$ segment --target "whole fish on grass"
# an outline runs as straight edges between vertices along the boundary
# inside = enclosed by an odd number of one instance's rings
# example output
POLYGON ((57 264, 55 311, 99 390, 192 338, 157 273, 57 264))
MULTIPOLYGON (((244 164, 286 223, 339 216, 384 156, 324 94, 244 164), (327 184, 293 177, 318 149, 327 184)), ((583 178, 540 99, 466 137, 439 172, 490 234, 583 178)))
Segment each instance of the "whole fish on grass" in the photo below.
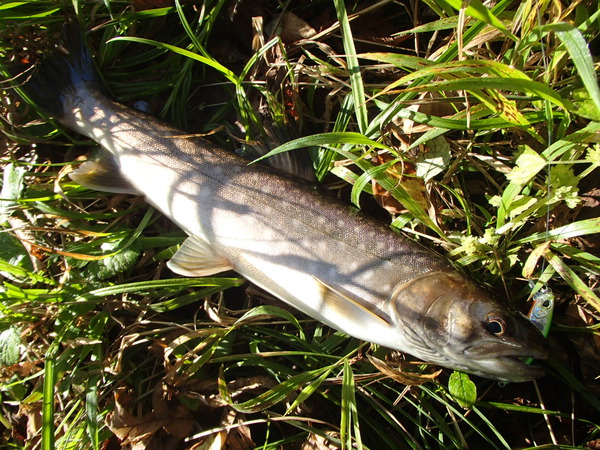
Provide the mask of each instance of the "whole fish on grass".
POLYGON ((545 359, 549 353, 545 339, 527 319, 508 305, 495 300, 485 291, 457 272, 447 260, 374 220, 351 212, 348 207, 320 193, 306 184, 281 175, 275 170, 257 165, 248 166, 248 161, 199 139, 179 138, 186 133, 156 119, 116 103, 107 96, 78 30, 71 25, 65 27, 65 51, 55 53, 40 63, 23 87, 28 96, 63 125, 98 142, 102 148, 99 159, 85 163, 70 175, 73 180, 87 187, 103 191, 144 195, 146 200, 181 227, 189 236, 168 264, 173 271, 184 276, 206 276, 232 269, 268 292, 314 318, 357 338, 411 354, 425 361, 492 379, 516 382, 530 380, 543 375, 539 366, 524 364, 530 359, 545 359))

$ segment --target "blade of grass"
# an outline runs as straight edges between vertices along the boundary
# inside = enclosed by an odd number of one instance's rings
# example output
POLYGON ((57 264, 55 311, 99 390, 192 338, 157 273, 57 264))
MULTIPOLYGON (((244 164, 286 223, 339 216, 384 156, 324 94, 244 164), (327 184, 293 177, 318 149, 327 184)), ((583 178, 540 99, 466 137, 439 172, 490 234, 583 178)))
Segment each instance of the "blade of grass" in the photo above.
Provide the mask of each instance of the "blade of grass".
MULTIPOLYGON (((375 139, 385 127, 401 110, 405 108, 405 102, 415 97, 415 92, 409 91, 400 95, 384 109, 371 121, 368 129, 365 133, 366 136, 375 139)), ((478 36, 482 32, 486 25, 484 21, 478 21, 466 31, 463 37, 463 44, 466 45, 478 36)), ((458 43, 454 40, 437 60, 438 63, 444 63, 455 59, 458 54, 458 43)), ((499 0, 496 4, 490 11, 493 15, 499 15, 508 7, 513 3, 512 0, 499 0)), ((422 84, 428 83, 432 78, 431 76, 413 81, 411 87, 416 87, 422 84)))
POLYGON ((87 385, 87 390, 85 396, 86 422, 86 430, 94 450, 99 450, 99 436, 98 423, 99 419, 98 414, 98 388, 97 384, 99 381, 99 376, 94 376, 89 379, 87 385))
POLYGON ((363 448, 361 437, 355 393, 354 375, 348 358, 344 359, 342 386, 342 398, 340 426, 342 449, 363 448))
POLYGON ((368 138, 360 133, 350 132, 331 132, 312 135, 295 139, 285 143, 275 148, 265 155, 253 161, 252 164, 277 154, 288 151, 314 146, 326 146, 345 145, 350 144, 367 146, 387 150, 393 153, 393 150, 388 146, 368 138))
POLYGON ((541 27, 542 31, 550 30, 555 32, 567 50, 574 64, 581 79, 597 109, 600 110, 600 89, 598 83, 598 78, 594 66, 594 62, 586 41, 580 31, 571 24, 567 23, 560 23, 556 24, 548 24, 541 27))
POLYGON ((285 415, 289 414, 297 408, 317 391, 322 384, 325 379, 330 375, 331 371, 324 372, 312 382, 303 388, 296 398, 288 408, 285 415))
POLYGON ((163 48, 197 61, 215 69, 236 86, 240 86, 242 82, 232 71, 214 59, 206 56, 200 55, 189 50, 185 49, 169 44, 149 39, 129 36, 120 36, 112 39, 108 42, 119 41, 127 41, 140 43, 154 46, 158 48, 163 48))
POLYGON ((558 160, 563 154, 580 145, 588 142, 592 142, 600 133, 600 123, 596 122, 591 122, 583 128, 573 133, 554 143, 541 153, 541 156, 545 158, 548 161, 558 160))
POLYGON ((229 403, 234 409, 242 413, 249 414, 259 412, 272 407, 274 405, 288 398, 291 393, 302 388, 302 386, 318 378, 324 373, 333 369, 337 364, 326 366, 317 369, 308 371, 297 374, 282 382, 275 387, 249 400, 240 403, 236 403, 229 392, 224 377, 224 372, 222 371, 219 377, 219 392, 223 399, 229 403))
POLYGON ((471 92, 481 89, 515 91, 522 92, 537 96, 550 102, 566 110, 570 109, 570 102, 564 99, 556 92, 543 83, 519 78, 484 77, 476 78, 471 77, 451 80, 445 80, 429 84, 425 84, 398 90, 402 92, 423 92, 421 91, 436 92, 464 90, 471 92))
POLYGON ((44 368, 43 391, 42 422, 42 440, 41 444, 42 450, 54 450, 54 429, 55 431, 54 422, 54 405, 55 397, 54 392, 56 380, 55 367, 55 358, 50 353, 46 355, 44 368))
POLYGON ((557 255, 549 250, 544 253, 544 256, 547 260, 567 283, 570 286, 588 302, 592 306, 600 313, 600 298, 595 294, 591 288, 587 286, 575 272, 557 255))
MULTIPOLYGON (((367 145, 376 148, 387 149, 392 151, 387 145, 374 141, 358 133, 347 132, 345 133, 325 133, 296 139, 286 143, 274 149, 266 155, 254 161, 255 162, 278 153, 304 147, 343 144, 348 144, 367 145)), ((379 172, 375 171, 374 175, 378 175, 375 180, 381 184, 383 188, 389 191, 421 221, 442 237, 445 239, 445 234, 416 201, 394 180, 379 172)), ((345 157, 350 159, 364 171, 368 171, 374 168, 369 162, 351 153, 341 149, 333 147, 332 149, 345 157)))
POLYGON ((368 119, 365 92, 360 67, 356 53, 352 32, 348 18, 345 5, 343 0, 334 0, 334 4, 336 11, 338 20, 340 24, 348 71, 350 76, 351 89, 354 100, 354 109, 359 131, 365 133, 368 126, 368 119))
POLYGON ((498 29, 506 36, 514 42, 518 42, 518 38, 511 33, 505 26, 502 21, 497 18, 492 11, 479 0, 438 0, 438 3, 449 5, 456 10, 459 11, 464 9, 466 14, 481 22, 485 23, 498 29))
POLYGON ((598 233, 600 233, 600 218, 594 218, 577 221, 557 228, 542 232, 534 233, 528 236, 514 241, 520 244, 540 242, 547 240, 556 240, 569 239, 575 237, 588 235, 598 233))

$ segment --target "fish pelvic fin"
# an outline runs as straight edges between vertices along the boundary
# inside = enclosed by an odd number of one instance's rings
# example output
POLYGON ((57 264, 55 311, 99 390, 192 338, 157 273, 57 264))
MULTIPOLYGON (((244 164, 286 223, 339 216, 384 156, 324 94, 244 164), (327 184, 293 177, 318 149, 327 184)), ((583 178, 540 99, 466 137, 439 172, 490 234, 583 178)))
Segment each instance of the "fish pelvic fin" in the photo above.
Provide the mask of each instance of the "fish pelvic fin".
POLYGON ((61 122, 68 113, 68 105, 69 101, 73 102, 82 91, 95 92, 107 95, 107 89, 95 68, 91 54, 85 46, 81 29, 76 20, 71 19, 63 25, 62 34, 62 45, 30 69, 23 72, 24 66, 8 68, 10 72, 15 76, 21 90, 25 95, 46 113, 54 117, 61 122))
POLYGON ((69 174, 70 178, 77 183, 90 189, 106 192, 138 195, 142 194, 120 175, 120 170, 114 158, 107 152, 103 151, 97 159, 87 161, 69 174))
POLYGON ((388 327, 392 326, 392 321, 390 317, 382 311, 365 302, 355 299, 348 295, 333 287, 316 277, 314 277, 321 289, 322 299, 326 306, 347 321, 351 323, 363 324, 368 323, 388 327))
POLYGON ((189 236, 184 242, 167 265, 172 271, 182 276, 195 277, 209 276, 218 273, 234 269, 229 260, 216 254, 209 244, 200 238, 193 236, 189 236))

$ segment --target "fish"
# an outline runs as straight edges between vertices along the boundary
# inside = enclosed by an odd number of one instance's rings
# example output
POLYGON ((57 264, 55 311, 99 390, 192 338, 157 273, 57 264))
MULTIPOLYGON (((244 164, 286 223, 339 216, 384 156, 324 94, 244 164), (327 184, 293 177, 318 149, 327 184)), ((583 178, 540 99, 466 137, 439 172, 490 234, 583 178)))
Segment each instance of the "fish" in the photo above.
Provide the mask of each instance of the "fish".
POLYGON ((64 25, 63 44, 36 64, 20 81, 24 94, 58 123, 99 143, 99 156, 82 164, 69 175, 75 182, 94 190, 145 196, 145 200, 180 227, 188 236, 167 265, 174 273, 188 277, 202 277, 233 270, 265 291, 307 315, 355 338, 412 355, 422 361, 491 379, 512 382, 530 381, 545 374, 540 364, 525 364, 526 359, 544 360, 549 355, 546 340, 528 319, 506 302, 501 301, 455 268, 447 259, 380 222, 319 191, 315 186, 290 177, 271 167, 252 163, 203 139, 189 137, 184 131, 112 100, 95 67, 78 26, 64 25))

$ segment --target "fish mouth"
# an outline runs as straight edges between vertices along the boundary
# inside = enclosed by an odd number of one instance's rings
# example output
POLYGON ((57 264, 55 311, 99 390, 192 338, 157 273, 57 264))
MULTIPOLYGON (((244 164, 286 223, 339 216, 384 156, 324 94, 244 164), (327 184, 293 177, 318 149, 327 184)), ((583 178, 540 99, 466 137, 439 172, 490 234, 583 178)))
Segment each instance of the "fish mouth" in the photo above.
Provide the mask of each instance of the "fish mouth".
POLYGON ((464 354, 468 357, 474 359, 479 360, 495 358, 504 358, 518 360, 524 360, 531 359, 542 360, 547 359, 549 355, 549 351, 548 347, 544 346, 540 348, 527 348, 511 347, 497 348, 493 349, 485 345, 481 345, 476 347, 472 347, 465 350, 464 354))
POLYGON ((520 382, 529 381, 539 378, 545 374, 545 370, 541 366, 534 364, 534 360, 544 360, 548 358, 550 349, 546 346, 541 346, 538 348, 527 348, 507 346, 502 348, 497 346, 493 351, 490 346, 485 345, 467 349, 464 354, 468 357, 472 364, 477 367, 479 374, 484 376, 506 382, 520 382))
POLYGON ((511 381, 515 382, 522 381, 528 381, 542 377, 545 374, 545 370, 540 366, 532 363, 532 358, 514 357, 504 356, 499 358, 507 374, 501 381, 511 381))

